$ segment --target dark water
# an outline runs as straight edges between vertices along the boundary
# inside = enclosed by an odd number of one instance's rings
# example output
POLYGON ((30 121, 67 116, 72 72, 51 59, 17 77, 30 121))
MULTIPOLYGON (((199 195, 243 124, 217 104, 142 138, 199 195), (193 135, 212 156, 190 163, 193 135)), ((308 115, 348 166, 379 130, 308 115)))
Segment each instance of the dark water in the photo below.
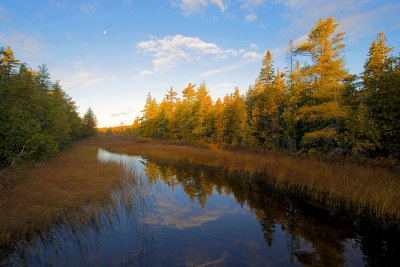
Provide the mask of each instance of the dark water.
POLYGON ((395 266, 400 252, 400 231, 398 225, 385 224, 367 217, 338 211, 333 212, 270 185, 261 179, 247 179, 236 173, 225 173, 221 170, 196 166, 149 161, 137 156, 119 155, 99 149, 98 158, 100 162, 118 162, 126 170, 127 176, 124 186, 112 193, 112 200, 102 205, 98 215, 83 223, 59 223, 45 236, 38 237, 29 245, 25 245, 4 262, 14 265, 54 265, 69 266, 130 265, 153 266, 285 266, 290 265, 323 266, 362 266, 366 265, 395 266))

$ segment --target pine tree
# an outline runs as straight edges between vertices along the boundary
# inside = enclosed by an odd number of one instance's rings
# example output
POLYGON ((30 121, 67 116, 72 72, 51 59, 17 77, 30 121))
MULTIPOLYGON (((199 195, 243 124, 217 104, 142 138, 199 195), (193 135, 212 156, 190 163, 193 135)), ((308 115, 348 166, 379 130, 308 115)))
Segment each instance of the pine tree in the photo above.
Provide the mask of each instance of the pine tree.
POLYGON ((364 66, 364 71, 362 77, 363 81, 362 83, 363 87, 361 93, 361 102, 358 114, 358 131, 354 131, 356 135, 354 150, 363 152, 367 152, 375 156, 387 156, 391 155, 400 158, 400 113, 399 108, 400 104, 399 69, 399 58, 390 57, 389 53, 394 49, 387 46, 387 40, 384 34, 380 32, 372 43, 369 50, 368 57, 364 66))
POLYGON ((182 91, 182 93, 184 100, 189 101, 187 102, 191 102, 194 98, 196 94, 195 95, 195 90, 193 89, 196 85, 197 84, 193 84, 193 86, 190 82, 187 87, 182 91))
POLYGON ((262 82, 263 86, 265 86, 273 81, 274 77, 274 70, 272 66, 273 61, 272 58, 270 51, 271 50, 268 50, 262 62, 262 66, 259 77, 262 82))
POLYGON ((247 120, 247 115, 245 102, 243 98, 240 94, 238 89, 236 86, 234 93, 225 97, 224 102, 225 108, 225 112, 224 116, 225 120, 225 133, 224 135, 225 139, 225 143, 233 146, 242 145, 246 144, 245 136, 246 138, 247 120))
POLYGON ((193 105, 193 129, 192 134, 196 141, 203 140, 207 133, 206 123, 212 104, 212 100, 206 87, 204 81, 199 87, 196 92, 195 99, 193 105))
POLYGON ((17 60, 14 58, 14 54, 12 50, 8 45, 4 50, 4 48, 0 48, 0 53, 1 57, 0 60, 0 65, 5 65, 10 68, 14 68, 18 66, 20 61, 21 60, 17 60))
POLYGON ((83 120, 83 126, 84 136, 93 136, 97 134, 97 120, 95 115, 90 107, 89 107, 87 111, 84 115, 83 120))
POLYGON ((152 98, 151 94, 149 93, 146 99, 146 103, 144 109, 141 111, 144 115, 140 118, 141 122, 139 129, 139 133, 144 137, 151 137, 155 131, 157 122, 156 121, 157 110, 158 106, 156 100, 152 98))
POLYGON ((333 18, 329 16, 326 20, 320 19, 308 35, 308 40, 304 43, 298 46, 295 52, 297 54, 310 56, 314 64, 302 70, 303 75, 309 79, 303 104, 299 109, 297 113, 296 119, 302 126, 302 143, 305 149, 314 149, 326 151, 331 150, 337 146, 340 135, 343 132, 345 119, 349 117, 349 108, 343 104, 343 98, 345 87, 343 81, 348 75, 344 67, 344 56, 342 52, 345 45, 342 43, 345 34, 344 32, 334 33, 340 24, 335 22, 333 18))

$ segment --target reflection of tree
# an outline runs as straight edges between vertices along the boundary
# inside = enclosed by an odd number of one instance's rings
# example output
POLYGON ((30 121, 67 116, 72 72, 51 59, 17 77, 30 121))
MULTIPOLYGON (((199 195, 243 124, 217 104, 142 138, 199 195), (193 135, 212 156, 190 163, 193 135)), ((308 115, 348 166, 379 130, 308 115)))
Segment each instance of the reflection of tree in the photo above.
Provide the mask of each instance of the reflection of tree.
MULTIPOLYGON (((194 165, 185 165, 177 163, 164 163, 158 166, 149 162, 144 170, 151 169, 145 173, 150 173, 149 179, 154 183, 159 179, 173 188, 179 184, 193 202, 196 198, 203 208, 208 198, 212 196, 214 187, 219 194, 223 192, 227 195, 233 194, 238 204, 242 206, 247 205, 254 214, 261 226, 267 245, 273 247, 277 226, 291 238, 287 245, 288 252, 292 258, 305 265, 331 266, 344 265, 345 261, 344 253, 345 249, 344 245, 348 239, 356 238, 359 230, 363 231, 359 241, 362 250, 365 254, 365 262, 374 265, 387 261, 387 257, 393 261, 395 254, 388 245, 392 246, 398 253, 400 250, 399 245, 395 242, 399 240, 400 234, 397 227, 395 238, 391 236, 371 236, 370 230, 360 225, 360 221, 339 213, 334 213, 307 203, 304 199, 291 195, 272 184, 268 184, 265 179, 249 178, 239 172, 227 173, 220 169, 206 168, 194 165), (374 242, 375 238, 380 242, 374 242)), ((380 230, 374 229, 374 231, 383 232, 380 230)))
POLYGON ((141 170, 145 173, 150 184, 153 184, 157 182, 159 178, 160 174, 159 173, 159 168, 156 164, 148 162, 147 163, 143 162, 143 164, 145 164, 143 169, 141 170))

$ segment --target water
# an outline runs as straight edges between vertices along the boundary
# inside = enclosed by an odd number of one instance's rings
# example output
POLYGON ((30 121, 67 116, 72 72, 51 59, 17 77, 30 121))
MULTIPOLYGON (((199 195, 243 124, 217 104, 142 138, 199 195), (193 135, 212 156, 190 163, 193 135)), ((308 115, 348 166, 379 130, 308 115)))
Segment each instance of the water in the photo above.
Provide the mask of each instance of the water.
POLYGON ((80 265, 96 266, 103 265, 180 266, 275 266, 298 265, 335 266, 395 265, 400 251, 400 234, 399 227, 395 225, 384 225, 370 218, 339 211, 328 210, 299 197, 277 189, 260 179, 247 179, 236 173, 227 173, 221 170, 182 164, 150 161, 140 157, 116 154, 100 149, 98 153, 99 162, 118 162, 127 174, 122 187, 112 193, 112 200, 102 205, 98 217, 81 223, 58 223, 45 237, 41 236, 13 254, 9 261, 12 265, 59 265, 63 266, 80 265))

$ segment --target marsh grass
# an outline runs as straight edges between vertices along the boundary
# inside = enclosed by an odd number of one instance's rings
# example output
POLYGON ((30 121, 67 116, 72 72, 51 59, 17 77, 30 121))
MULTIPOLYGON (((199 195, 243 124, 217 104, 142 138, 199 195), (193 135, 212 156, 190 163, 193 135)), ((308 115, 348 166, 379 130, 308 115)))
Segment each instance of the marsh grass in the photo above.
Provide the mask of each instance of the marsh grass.
POLYGON ((103 210, 115 208, 116 203, 112 201, 110 192, 114 189, 121 188, 124 175, 123 169, 117 163, 99 163, 97 159, 98 145, 96 139, 82 141, 59 153, 40 167, 33 167, 25 166, 13 171, 13 175, 17 180, 16 184, 4 190, 0 196, 0 249, 3 254, 0 258, 6 258, 17 247, 26 244, 31 240, 39 237, 45 239, 49 229, 56 224, 64 225, 68 223, 73 226, 78 222, 81 227, 77 227, 73 232, 77 232, 77 228, 84 232, 82 225, 90 225, 95 228, 102 214, 112 214, 103 210))
POLYGON ((305 194, 317 201, 345 207, 350 207, 361 212, 367 212, 382 218, 400 219, 400 176, 396 170, 367 165, 360 165, 348 162, 331 162, 327 160, 320 160, 281 153, 230 151, 200 146, 173 143, 165 141, 147 140, 117 137, 103 137, 103 148, 112 152, 141 155, 156 159, 167 159, 213 167, 221 167, 230 172, 240 171, 252 176, 263 176, 267 179, 273 179, 278 186, 305 194))

